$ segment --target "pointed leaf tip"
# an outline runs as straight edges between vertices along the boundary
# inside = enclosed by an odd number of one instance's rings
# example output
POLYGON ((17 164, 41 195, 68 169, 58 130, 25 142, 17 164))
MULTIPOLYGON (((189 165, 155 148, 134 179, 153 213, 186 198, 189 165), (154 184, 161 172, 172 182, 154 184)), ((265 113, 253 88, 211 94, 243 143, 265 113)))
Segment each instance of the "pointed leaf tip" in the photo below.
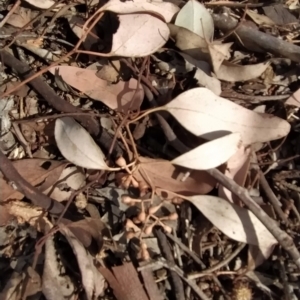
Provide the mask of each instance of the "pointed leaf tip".
POLYGON ((242 143, 241 139, 241 135, 238 133, 233 133, 218 139, 211 141, 199 146, 192 150, 176 158, 171 162, 176 165, 177 165, 191 169, 198 170, 206 170, 217 167, 222 164, 228 161, 238 150, 242 143))
POLYGON ((55 125, 55 139, 58 147, 62 155, 68 160, 78 166, 85 168, 91 169, 108 170, 109 168, 106 164, 104 160, 104 154, 94 141, 87 131, 78 123, 72 118, 68 117, 62 117, 64 118, 57 119, 55 125))

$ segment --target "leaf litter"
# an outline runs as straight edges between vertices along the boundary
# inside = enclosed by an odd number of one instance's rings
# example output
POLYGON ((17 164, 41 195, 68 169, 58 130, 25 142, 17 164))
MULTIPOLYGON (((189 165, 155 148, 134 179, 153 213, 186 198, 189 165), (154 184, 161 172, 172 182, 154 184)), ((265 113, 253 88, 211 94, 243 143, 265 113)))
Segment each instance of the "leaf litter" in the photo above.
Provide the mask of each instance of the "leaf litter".
POLYGON ((273 6, 266 3, 210 1, 203 3, 193 0, 179 2, 135 0, 131 1, 110 0, 104 4, 99 1, 46 1, 28 0, 0 4, 1 86, 0 186, 0 225, 2 273, 0 277, 0 299, 11 299, 79 299, 300 299, 298 274, 300 266, 299 240, 299 71, 299 18, 300 9, 298 1, 289 1, 273 6))

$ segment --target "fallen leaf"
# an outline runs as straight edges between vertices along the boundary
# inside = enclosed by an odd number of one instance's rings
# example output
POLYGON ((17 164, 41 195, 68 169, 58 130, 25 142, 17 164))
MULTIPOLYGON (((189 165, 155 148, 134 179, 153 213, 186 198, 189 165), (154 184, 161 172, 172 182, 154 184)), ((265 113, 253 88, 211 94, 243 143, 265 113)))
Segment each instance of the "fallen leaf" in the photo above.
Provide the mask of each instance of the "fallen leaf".
MULTIPOLYGON (((74 33, 78 38, 81 38, 82 34, 82 29, 85 23, 85 22, 84 18, 77 16, 73 16, 70 18, 68 18, 68 22, 70 27, 74 33)), ((93 45, 96 45, 100 40, 97 34, 96 27, 92 28, 90 32, 88 33, 83 41, 83 48, 89 51, 92 49, 93 45)), ((90 59, 92 60, 96 58, 100 59, 94 55, 89 55, 90 59)))
POLYGON ((160 48, 168 41, 170 32, 166 23, 155 17, 149 14, 130 14, 126 15, 119 15, 118 18, 120 23, 117 32, 113 35, 112 48, 109 56, 138 57, 143 57, 151 54, 155 52, 160 48))
POLYGON ((106 268, 101 266, 99 270, 105 278, 113 292, 116 300, 148 300, 149 298, 146 293, 143 286, 140 281, 139 277, 136 270, 132 264, 133 263, 123 263, 123 265, 114 267, 112 269, 113 272, 106 268))
POLYGON ((246 13, 256 24, 261 25, 269 25, 274 26, 275 24, 270 18, 264 15, 253 12, 255 11, 249 10, 247 8, 246 13))
POLYGON ((34 6, 41 9, 47 9, 51 7, 51 6, 55 4, 55 2, 51 0, 25 0, 25 1, 33 6, 34 6))
POLYGON ((45 240, 44 262, 42 278, 42 289, 44 296, 48 299, 61 299, 68 298, 71 294, 75 293, 75 284, 67 274, 64 274, 64 276, 61 276, 61 263, 57 259, 57 251, 54 240, 55 238, 52 234, 45 240))
POLYGON ((101 12, 106 10, 114 12, 120 14, 125 14, 141 12, 154 12, 159 14, 164 17, 166 23, 169 23, 173 17, 179 10, 178 6, 170 2, 157 1, 135 0, 129 1, 111 0, 102 7, 101 8, 101 12))
MULTIPOLYGON (((60 175, 65 167, 66 163, 61 161, 57 161, 42 159, 24 159, 12 162, 14 166, 20 175, 28 181, 31 185, 36 186, 42 191, 53 185, 58 179, 60 175)), ((4 201, 10 199, 21 199, 25 196, 23 194, 15 190, 5 179, 2 174, 0 176, 0 187, 1 185, 0 201, 4 201)))
MULTIPOLYGON (((236 153, 229 159, 227 163, 225 172, 225 176, 234 180, 238 185, 243 187, 245 183, 249 168, 250 164, 250 160, 251 148, 249 147, 245 149, 245 147, 240 147, 236 153)), ((232 203, 239 204, 241 200, 237 196, 220 184, 218 189, 218 193, 219 197, 227 200, 232 203)))
POLYGON ((162 188, 166 190, 184 195, 202 194, 206 194, 212 190, 216 183, 215 179, 210 176, 210 175, 203 171, 192 171, 190 175, 182 182, 181 179, 188 170, 184 168, 172 165, 172 163, 168 161, 164 160, 159 160, 148 158, 140 157, 139 159, 141 163, 138 169, 134 174, 136 180, 145 182, 148 184, 152 184, 153 186, 162 188))
POLYGON ((55 125, 55 139, 58 147, 62 155, 68 160, 74 164, 81 167, 89 169, 108 170, 109 168, 106 164, 104 160, 104 154, 86 130, 72 118, 68 117, 62 117, 64 118, 57 119, 55 125))
POLYGON ((27 41, 23 43, 20 43, 20 46, 30 51, 36 55, 44 59, 52 61, 56 61, 60 59, 58 55, 51 52, 51 51, 42 48, 38 45, 27 43, 30 41, 27 41))
POLYGON ((296 92, 287 99, 286 104, 290 105, 294 105, 295 106, 300 107, 300 90, 299 88, 296 92))
POLYGON ((290 124, 286 121, 275 116, 258 114, 224 98, 217 96, 211 91, 205 88, 195 88, 182 93, 166 105, 165 109, 169 111, 178 121, 181 125, 194 134, 210 140, 223 136, 229 132, 239 132, 244 145, 249 145, 258 142, 265 142, 281 138, 287 135, 290 130, 290 124))
POLYGON ((221 231, 230 238, 234 240, 252 245, 256 245, 265 249, 277 244, 277 240, 273 236, 257 218, 252 212, 245 208, 240 207, 220 198, 214 196, 200 195, 188 197, 187 199, 199 209, 210 222, 221 231))
POLYGON ((78 190, 84 186, 85 184, 85 174, 82 168, 80 168, 76 166, 67 166, 62 172, 56 183, 44 191, 45 194, 55 200, 61 202, 68 199, 74 191, 78 190), (61 190, 60 186, 67 187, 62 189, 61 190))
POLYGON ((206 41, 202 38, 188 29, 171 24, 167 24, 170 30, 170 36, 175 40, 175 44, 177 48, 178 48, 183 52, 187 54, 195 59, 200 60, 207 60, 209 59, 208 46, 206 41))
POLYGON ((103 293, 104 289, 104 278, 101 274, 96 268, 93 261, 94 259, 88 251, 83 247, 82 243, 78 241, 71 231, 65 226, 62 228, 60 228, 60 232, 65 236, 73 251, 77 259, 78 264, 81 274, 82 284, 85 290, 86 294, 88 300, 91 300, 98 297, 103 293))
POLYGON ((274 249, 275 245, 268 247, 259 247, 255 245, 249 245, 248 250, 247 269, 250 270, 254 270, 268 259, 272 253, 274 249))
POLYGON ((270 64, 269 62, 250 65, 239 65, 235 64, 225 61, 223 61, 223 62, 217 70, 213 69, 218 79, 223 80, 228 82, 232 82, 245 81, 257 78, 261 76, 265 71, 270 64))
POLYGON ((176 158, 171 161, 173 164, 195 170, 205 170, 217 167, 222 164, 226 162, 232 156, 236 153, 241 145, 241 139, 239 133, 233 133, 206 143, 197 147, 194 149, 176 158))
POLYGON ((192 71, 196 67, 196 71, 194 77, 197 81, 197 85, 201 87, 205 87, 212 91, 217 95, 220 95, 222 91, 221 90, 221 82, 216 78, 209 75, 211 72, 206 69, 210 69, 209 65, 204 61, 200 61, 193 58, 187 54, 183 53, 179 54, 184 58, 185 62, 185 66, 187 71, 192 71))
POLYGON ((10 214, 8 210, 4 205, 0 205, 0 227, 8 225, 9 221, 12 219, 12 215, 10 214))
POLYGON ((50 68, 49 71, 54 75, 57 68, 59 73, 65 82, 95 100, 101 101, 110 108, 117 111, 125 113, 129 110, 135 110, 139 109, 144 97, 144 92, 142 86, 138 84, 137 80, 132 78, 127 82, 120 81, 116 84, 112 84, 98 77, 95 70, 84 69, 70 66, 59 66, 50 68))
POLYGON ((228 60, 230 57, 230 52, 229 50, 233 43, 221 43, 213 42, 208 45, 208 48, 211 60, 212 65, 214 72, 218 71, 224 60, 228 60))
POLYGON ((195 0, 189 0, 182 8, 178 14, 175 21, 175 25, 180 26, 189 30, 195 33, 206 40, 212 41, 214 32, 214 25, 212 17, 203 4, 195 0))
MULTIPOLYGON (((15 27, 20 28, 24 26, 28 23, 35 17, 36 17, 37 13, 30 9, 22 7, 18 7, 16 11, 10 16, 6 22, 6 23, 15 27)), ((33 27, 29 25, 27 28, 30 29, 33 27)))

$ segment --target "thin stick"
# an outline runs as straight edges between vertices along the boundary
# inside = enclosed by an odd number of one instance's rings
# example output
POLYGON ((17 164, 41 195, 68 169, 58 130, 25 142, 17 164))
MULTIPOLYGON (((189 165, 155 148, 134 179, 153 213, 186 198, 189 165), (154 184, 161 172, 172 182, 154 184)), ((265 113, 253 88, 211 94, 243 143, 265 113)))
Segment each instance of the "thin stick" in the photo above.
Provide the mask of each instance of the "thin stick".
POLYGON ((244 188, 240 186, 233 180, 227 177, 223 174, 217 169, 211 169, 206 172, 216 179, 225 187, 231 191, 240 198, 243 202, 250 210, 262 223, 270 232, 276 239, 285 250, 287 251, 294 261, 300 271, 300 254, 295 245, 292 238, 285 232, 279 228, 276 222, 267 215, 262 209, 250 196, 248 191, 244 188))
POLYGON ((4 18, 0 23, 0 28, 4 26, 6 22, 9 18, 15 11, 19 6, 21 2, 21 0, 18 0, 13 6, 4 18))

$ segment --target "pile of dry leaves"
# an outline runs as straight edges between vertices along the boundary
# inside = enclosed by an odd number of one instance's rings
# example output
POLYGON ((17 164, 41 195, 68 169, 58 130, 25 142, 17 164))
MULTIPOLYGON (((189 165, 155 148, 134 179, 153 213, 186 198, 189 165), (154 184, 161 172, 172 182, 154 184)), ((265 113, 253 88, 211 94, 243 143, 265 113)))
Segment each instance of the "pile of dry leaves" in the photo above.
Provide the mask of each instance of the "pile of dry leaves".
POLYGON ((226 1, 212 0, 201 3, 196 0, 106 0, 1 0, 0 5, 0 94, 0 171, 0 300, 74 299, 159 300, 227 299, 240 300, 263 299, 282 299, 291 300, 300 298, 300 111, 300 0, 271 1, 226 1))

